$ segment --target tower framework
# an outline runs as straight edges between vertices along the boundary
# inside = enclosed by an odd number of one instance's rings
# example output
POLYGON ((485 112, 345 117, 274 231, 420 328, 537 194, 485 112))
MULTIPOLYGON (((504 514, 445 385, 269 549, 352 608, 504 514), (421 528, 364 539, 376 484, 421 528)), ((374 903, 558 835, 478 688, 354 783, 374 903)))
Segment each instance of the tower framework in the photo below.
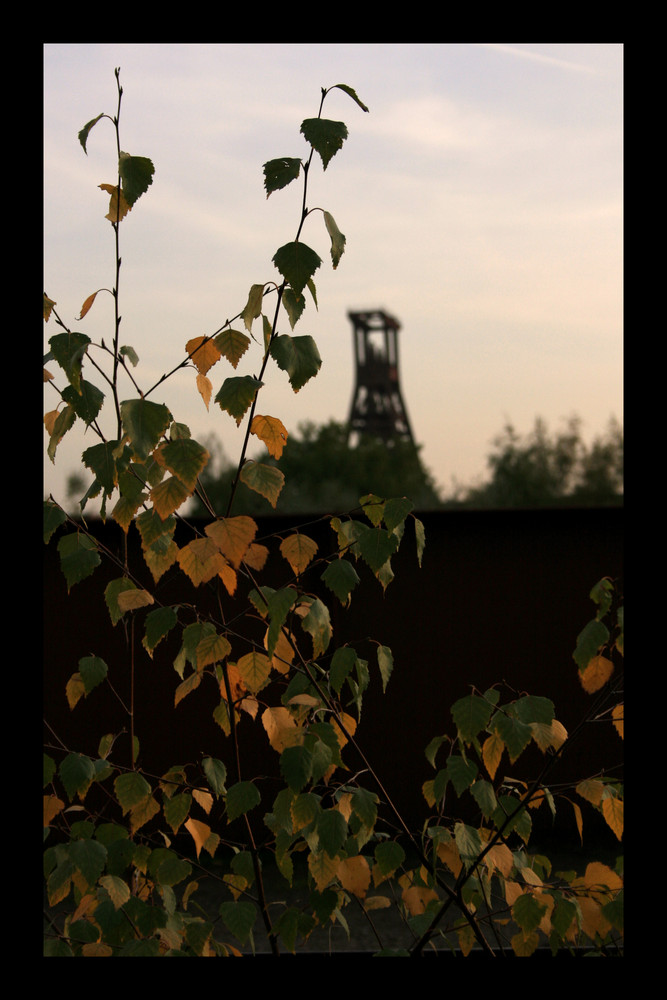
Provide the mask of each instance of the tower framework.
POLYGON ((398 332, 401 326, 396 319, 382 310, 360 312, 349 312, 348 316, 353 326, 356 374, 355 387, 348 422, 349 442, 354 445, 361 435, 373 436, 389 444, 397 440, 414 442, 410 423, 400 389, 398 355, 398 332))

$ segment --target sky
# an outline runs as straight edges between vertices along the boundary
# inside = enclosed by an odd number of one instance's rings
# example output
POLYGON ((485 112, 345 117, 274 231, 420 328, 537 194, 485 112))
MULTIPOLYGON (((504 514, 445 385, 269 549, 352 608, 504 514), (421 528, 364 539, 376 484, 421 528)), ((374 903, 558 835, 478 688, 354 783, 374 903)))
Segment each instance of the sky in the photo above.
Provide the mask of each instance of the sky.
MULTIPOLYGON (((274 369, 261 392, 258 412, 278 417, 292 434, 301 422, 346 421, 355 387, 351 311, 384 310, 399 320, 400 388, 422 459, 446 495, 454 485, 486 479, 486 457, 507 422, 526 435, 540 416, 555 433, 576 413, 587 441, 604 433, 611 417, 623 423, 623 45, 614 43, 50 44, 44 45, 44 288, 65 323, 99 342, 113 337, 113 298, 102 292, 82 321, 77 316, 90 293, 115 285, 115 245, 102 183, 116 183, 117 158, 113 125, 103 118, 90 133, 85 154, 77 138, 81 127, 99 114, 117 114, 116 66, 122 83, 121 149, 155 163, 153 183, 120 226, 120 281, 121 341, 139 354, 136 376, 143 392, 182 362, 189 339, 213 334, 242 310, 252 284, 280 280, 271 258, 279 247, 294 240, 301 213, 301 181, 266 196, 262 165, 280 156, 306 159, 310 150, 299 130, 302 120, 317 116, 322 88, 348 84, 370 110, 367 114, 339 88, 327 95, 322 116, 346 123, 349 138, 324 171, 318 158, 309 173, 307 206, 328 211, 346 238, 345 252, 335 271, 321 211, 310 214, 300 236, 323 260, 314 276, 319 308, 310 301, 293 332, 285 315, 278 332, 313 336, 323 361, 320 372, 295 395, 284 372, 274 369)), ((149 397, 166 405, 200 442, 215 434, 230 462, 239 458, 243 430, 211 400, 208 411, 196 388, 194 369, 187 367, 149 397)), ((81 451, 97 441, 75 426, 44 465, 44 492, 64 501, 67 475, 79 468, 81 451)), ((209 373, 215 395, 227 376, 256 373, 260 348, 254 344, 235 372, 223 359, 209 373)), ((44 412, 56 408, 59 396, 46 384, 44 412)), ((52 319, 45 326, 45 341, 59 331, 52 319)), ((127 382, 120 398, 137 395, 127 382)))

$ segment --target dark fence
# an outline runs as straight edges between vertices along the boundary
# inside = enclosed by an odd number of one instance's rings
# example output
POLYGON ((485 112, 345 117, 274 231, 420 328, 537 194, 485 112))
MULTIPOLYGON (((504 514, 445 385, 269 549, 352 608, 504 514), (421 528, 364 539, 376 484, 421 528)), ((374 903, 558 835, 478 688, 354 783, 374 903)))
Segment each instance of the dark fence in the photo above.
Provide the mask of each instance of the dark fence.
MULTIPOLYGON (((362 581, 345 611, 327 591, 336 643, 356 643, 371 669, 372 681, 364 703, 357 739, 397 805, 418 828, 426 814, 420 785, 434 774, 423 753, 431 737, 453 732, 449 706, 476 686, 479 690, 503 681, 513 689, 552 698, 559 721, 570 731, 583 715, 591 698, 581 689, 572 655, 578 633, 595 612, 588 592, 601 576, 611 576, 622 586, 622 508, 599 509, 519 511, 455 511, 420 515, 426 530, 426 549, 419 569, 410 520, 398 555, 394 559, 395 578, 385 593, 369 572, 357 564, 362 581), (374 645, 374 639, 392 648, 395 667, 386 693, 382 692, 374 645)), ((96 756, 99 735, 128 727, 124 708, 99 687, 70 713, 64 687, 82 657, 94 654, 106 660, 112 685, 127 704, 130 669, 123 622, 112 627, 103 599, 104 586, 121 573, 105 565, 87 580, 73 586, 69 596, 53 542, 45 549, 45 713, 48 743, 54 744, 54 733, 67 747, 96 756)), ((174 708, 174 691, 180 679, 172 667, 181 637, 161 642, 151 659, 142 647, 143 625, 138 623, 135 645, 135 728, 142 745, 140 764, 147 772, 161 774, 170 764, 194 762, 204 753, 221 758, 232 768, 230 743, 211 716, 218 699, 203 685, 174 708)), ((584 732, 552 777, 558 784, 622 761, 623 744, 610 726, 596 725, 584 732)), ((246 718, 242 724, 245 776, 277 774, 277 756, 269 746, 261 724, 246 718)), ((208 587, 193 588, 180 571, 171 571, 161 580, 156 597, 165 604, 196 601, 219 619, 218 605, 208 587)), ((98 540, 121 555, 123 535, 112 523, 94 526, 98 540)), ((153 585, 132 530, 129 537, 131 567, 148 586, 153 585)), ((319 521, 306 530, 324 552, 332 551, 331 527, 319 521)), ((276 517, 258 521, 258 536, 285 531, 297 521, 276 517)), ((277 573, 288 567, 279 556, 274 556, 260 582, 281 586, 277 573)), ((522 769, 527 779, 542 760, 537 750, 522 769)), ((235 603, 230 597, 222 603, 227 621, 235 613, 235 603)), ((364 765, 348 753, 351 772, 364 765)), ((314 590, 325 590, 315 577, 314 590)), ((233 649, 234 657, 249 650, 233 649)))

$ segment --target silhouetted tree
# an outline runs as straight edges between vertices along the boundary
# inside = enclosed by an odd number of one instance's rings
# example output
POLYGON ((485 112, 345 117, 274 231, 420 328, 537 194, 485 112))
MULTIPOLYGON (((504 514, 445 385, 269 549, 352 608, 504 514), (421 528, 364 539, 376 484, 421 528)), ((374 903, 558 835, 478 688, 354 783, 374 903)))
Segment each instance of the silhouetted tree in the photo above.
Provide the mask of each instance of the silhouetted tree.
MULTIPOLYGON (((310 422, 299 425, 298 433, 289 437, 281 457, 277 462, 264 454, 260 459, 263 463, 276 465, 285 475, 285 484, 278 499, 276 512, 306 514, 325 512, 342 512, 356 508, 360 497, 371 492, 385 497, 408 496, 418 509, 430 509, 442 506, 442 500, 433 479, 422 463, 418 447, 409 442, 396 441, 388 445, 373 438, 362 438, 354 448, 349 446, 346 426, 333 420, 321 426, 310 422)), ((214 458, 202 477, 202 484, 213 507, 219 513, 225 513, 235 473, 232 463, 228 461, 214 440, 204 442, 214 458)), ((272 513, 273 509, 266 499, 239 483, 233 511, 259 515, 272 513)), ((192 513, 204 512, 198 501, 192 513)))
POLYGON ((538 417, 532 431, 522 438, 509 423, 493 443, 494 449, 486 459, 492 478, 484 484, 456 488, 454 496, 447 501, 447 506, 508 508, 558 506, 587 506, 621 504, 623 497, 623 430, 615 420, 610 421, 606 433, 587 446, 581 438, 581 421, 577 416, 568 420, 565 430, 550 435, 545 421, 538 417))

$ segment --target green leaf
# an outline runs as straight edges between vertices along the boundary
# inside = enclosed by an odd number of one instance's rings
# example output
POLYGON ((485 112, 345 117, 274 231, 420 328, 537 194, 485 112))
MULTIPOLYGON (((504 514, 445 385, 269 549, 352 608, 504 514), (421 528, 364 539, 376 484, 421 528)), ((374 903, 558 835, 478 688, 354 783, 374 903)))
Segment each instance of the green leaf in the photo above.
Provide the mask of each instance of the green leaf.
POLYGON ((196 441, 190 438, 178 438, 167 443, 160 449, 160 456, 168 470, 174 474, 189 489, 194 490, 199 476, 207 464, 210 456, 208 451, 196 441))
POLYGON ((353 565, 347 560, 338 558, 330 562, 322 574, 322 579, 326 585, 335 595, 343 605, 349 604, 351 591, 359 584, 360 579, 353 565))
POLYGON ((212 757, 207 757, 202 760, 202 766, 208 782, 215 795, 219 797, 224 794, 227 774, 226 765, 221 761, 212 757))
POLYGON ((416 517, 414 518, 415 524, 415 530, 417 549, 417 555, 420 568, 422 564, 423 553, 425 548, 425 529, 423 523, 416 517))
POLYGON ((135 457, 142 461, 146 460, 157 445, 161 437, 166 431, 173 418, 167 406, 140 398, 121 402, 120 407, 123 426, 130 439, 135 457))
POLYGON ((43 510, 43 539, 45 544, 49 542, 52 536, 55 532, 67 519, 67 514, 51 501, 44 501, 43 510))
POLYGON ((493 786, 490 782, 485 779, 480 779, 472 784, 470 791, 485 818, 491 817, 496 809, 498 804, 493 786))
POLYGON ((261 800, 260 794, 254 783, 250 781, 241 781, 231 786, 227 791, 226 800, 227 814, 230 822, 238 818, 260 804, 261 800))
POLYGON ((75 390, 72 385, 68 385, 62 392, 62 397, 72 408, 76 414, 88 427, 98 415, 103 405, 104 395, 96 386, 85 380, 80 380, 79 391, 75 390))
POLYGON ((58 446, 61 440, 74 424, 76 419, 76 414, 73 407, 67 405, 58 414, 52 427, 47 452, 48 456, 53 463, 55 463, 55 454, 58 446))
POLYGON ((592 589, 589 596, 597 604, 599 608, 597 617, 600 618, 607 614, 611 606, 614 590, 613 582, 609 578, 605 577, 600 580, 592 589))
POLYGON ((360 552, 364 560, 376 575, 398 548, 398 539, 394 534, 390 534, 382 528, 377 527, 368 529, 360 538, 358 543, 360 552))
MULTIPOLYGON (((231 329, 227 329, 215 337, 213 341, 216 347, 220 352, 230 363, 235 370, 240 360, 250 346, 251 342, 249 337, 242 332, 231 329)), ((256 286, 262 290, 264 286, 256 286)))
POLYGON ((247 942, 252 932, 256 917, 256 909, 255 904, 241 900, 236 901, 227 901, 222 903, 219 908, 219 914, 230 932, 243 944, 247 942))
POLYGON ((384 521, 387 529, 390 533, 403 524, 406 518, 413 508, 414 504, 411 500, 405 497, 388 499, 384 506, 384 521))
POLYGON ((139 773, 135 771, 130 771, 118 776, 114 782, 114 788, 117 799, 125 815, 132 808, 145 800, 151 793, 151 787, 143 776, 139 773))
POLYGON ((250 407, 258 390, 262 387, 263 382, 251 376, 239 376, 226 379, 215 398, 215 402, 225 411, 233 417, 239 426, 245 414, 250 407))
POLYGON ((95 770, 91 759, 81 754, 69 753, 62 761, 59 767, 58 772, 61 781, 70 800, 77 794, 82 800, 94 778, 95 770))
POLYGON ((367 106, 360 100, 353 88, 349 87, 348 85, 342 84, 338 84, 329 89, 341 89, 351 97, 365 113, 369 111, 367 106))
POLYGON ((95 118, 85 124, 83 128, 79 131, 78 136, 80 142, 84 151, 87 155, 86 143, 90 132, 97 122, 106 116, 102 113, 95 118))
POLYGON ((163 807, 164 817, 174 833, 177 833, 179 829, 188 817, 192 801, 192 797, 186 793, 173 794, 170 798, 164 798, 163 807))
POLYGON ((512 906, 512 915, 515 921, 525 934, 529 933, 537 928, 547 907, 546 904, 539 903, 532 892, 522 894, 518 897, 512 906))
POLYGON ((377 811, 378 797, 375 793, 363 788, 357 788, 352 795, 351 803, 352 809, 355 814, 367 828, 373 829, 377 818, 377 811))
POLYGON ((381 644, 377 651, 378 664, 383 684, 383 691, 386 691, 390 676, 393 670, 393 655, 390 648, 381 644))
POLYGON ((337 809, 327 809, 321 811, 317 823, 317 832, 321 850, 334 857, 346 841, 348 824, 341 812, 337 809))
POLYGON ((374 853, 376 862, 382 875, 386 877, 390 876, 404 863, 406 855, 403 847, 398 843, 394 841, 385 841, 376 845, 374 853))
POLYGON ((276 467, 248 460, 241 470, 240 478, 242 482, 252 490, 265 497, 275 509, 277 501, 285 480, 284 474, 276 467))
POLYGON ((123 450, 120 441, 113 440, 94 445, 84 451, 82 455, 82 461, 94 474, 98 483, 107 494, 111 494, 118 484, 118 471, 117 460, 123 450))
POLYGON ((119 162, 119 175, 121 179, 122 192, 129 205, 133 205, 152 183, 155 168, 151 160, 145 157, 135 156, 121 152, 119 162))
POLYGON ((496 732, 505 745, 511 761, 514 762, 532 739, 532 732, 531 727, 503 711, 499 711, 494 715, 491 725, 492 729, 496 732))
POLYGON ((320 156, 322 161, 324 171, 333 157, 341 148, 348 135, 348 131, 345 123, 319 118, 307 119, 303 121, 300 130, 304 137, 320 156))
POLYGON ((526 695, 516 701, 512 707, 512 714, 522 722, 528 725, 535 723, 550 725, 553 721, 555 717, 555 710, 553 702, 550 699, 538 696, 526 695))
POLYGON ((600 650, 609 640, 609 632, 607 628, 601 621, 594 619, 587 624, 578 636, 573 657, 578 667, 580 672, 584 670, 592 658, 598 654, 600 650))
POLYGON ((94 656, 80 658, 78 665, 80 674, 83 681, 86 695, 88 695, 92 690, 106 679, 108 672, 107 664, 101 658, 94 656))
POLYGON ((86 335, 74 332, 65 332, 54 336, 48 341, 54 358, 65 373, 70 383, 78 393, 80 391, 81 373, 83 358, 91 341, 86 335))
POLYGON ((176 611, 173 607, 162 607, 149 612, 146 618, 145 627, 145 633, 142 644, 151 657, 155 648, 158 644, 178 622, 176 611))
POLYGON ((246 328, 250 333, 253 320, 258 317, 261 313, 264 291, 264 284, 252 284, 246 305, 241 314, 246 328))
POLYGON ((329 610, 319 598, 313 599, 307 614, 302 620, 302 628, 311 635, 313 643, 313 654, 315 658, 324 653, 328 647, 332 633, 329 610))
POLYGON ((348 675, 352 672, 357 662, 357 655, 355 650, 350 645, 337 648, 332 658, 329 674, 329 678, 331 685, 336 693, 339 694, 343 684, 348 675))
POLYGON ((280 273, 292 288, 296 295, 301 295, 304 287, 312 277, 322 262, 318 254, 304 243, 296 241, 287 244, 278 249, 273 258, 273 262, 280 273))
POLYGON ((58 543, 61 568, 66 578, 68 591, 73 585, 90 576, 101 562, 95 541, 77 531, 63 536, 58 543))
POLYGON ((299 391, 307 382, 319 372, 322 362, 316 343, 311 336, 292 337, 288 335, 282 335, 275 338, 271 344, 270 353, 279 368, 288 374, 290 383, 295 393, 299 391))
POLYGON ((452 755, 448 758, 447 765, 447 770, 448 778, 452 783, 457 795, 460 796, 473 782, 477 776, 478 772, 477 764, 461 756, 456 755, 452 755))
POLYGON ((346 239, 339 229, 334 219, 328 211, 324 211, 324 219, 327 230, 331 239, 331 253, 333 268, 336 269, 344 251, 346 239))
POLYGON ((476 740, 480 732, 484 731, 487 727, 494 709, 484 698, 472 694, 456 701, 451 708, 451 713, 458 730, 459 738, 468 743, 476 740))
POLYGON ((478 830, 468 825, 461 822, 457 822, 454 828, 455 842, 461 858, 466 868, 468 869, 481 852, 482 848, 481 838, 478 830))
POLYGON ((301 160, 297 158, 289 158, 283 157, 268 161, 263 165, 264 179, 264 185, 267 192, 267 198, 275 191, 283 188, 297 178, 298 178, 301 166, 301 160))
POLYGON ((297 295, 290 286, 285 288, 282 299, 282 303, 286 310, 292 330, 300 318, 305 308, 305 298, 303 294, 297 295))
POLYGON ((300 792, 310 779, 312 771, 312 753, 304 744, 285 748, 280 757, 280 771, 290 788, 296 792, 300 792))
POLYGON ((88 839, 72 841, 69 845, 69 856, 74 866, 85 879, 89 886, 93 886, 104 870, 107 856, 106 848, 99 841, 88 839))

